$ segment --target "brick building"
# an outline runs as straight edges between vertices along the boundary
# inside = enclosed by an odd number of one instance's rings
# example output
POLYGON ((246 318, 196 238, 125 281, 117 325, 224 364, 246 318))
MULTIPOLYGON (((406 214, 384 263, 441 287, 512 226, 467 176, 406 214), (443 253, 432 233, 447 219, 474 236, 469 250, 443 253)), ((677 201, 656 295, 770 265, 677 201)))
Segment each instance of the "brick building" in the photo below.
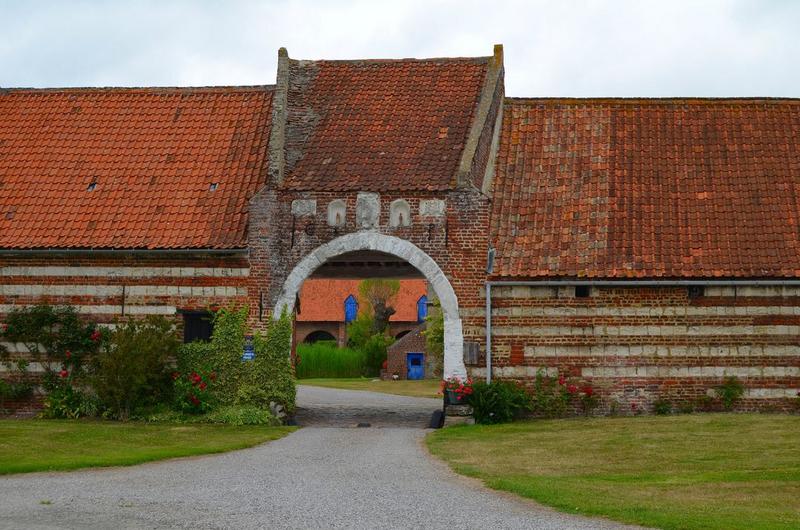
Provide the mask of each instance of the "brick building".
MULTIPOLYGON (((538 370, 592 382, 608 404, 647 406, 661 396, 678 402, 699 399, 728 374, 741 378, 747 389, 742 408, 792 407, 800 384, 800 101, 788 99, 517 99, 504 97, 502 47, 490 57, 422 60, 296 61, 280 50, 276 85, 258 87, 0 90, 0 312, 39 301, 75 304, 80 312, 105 324, 123 315, 172 314, 193 331, 209 304, 248 304, 255 329, 277 312, 292 309, 305 279, 341 277, 343 268, 364 277, 379 269, 392 277, 424 279, 441 303, 445 329, 445 374, 530 380, 538 370)), ((18 345, 9 345, 16 356, 26 355, 18 345)))
MULTIPOLYGON (((367 305, 359 293, 359 279, 337 279, 310 279, 304 282, 299 295, 299 301, 296 310, 294 331, 296 343, 323 340, 334 340, 340 347, 347 344, 347 324, 356 318, 360 310, 367 305)), ((400 283, 400 289, 391 304, 396 311, 390 318, 387 333, 397 339, 401 338, 419 325, 427 315, 427 287, 424 280, 414 279, 402 279, 400 283)))

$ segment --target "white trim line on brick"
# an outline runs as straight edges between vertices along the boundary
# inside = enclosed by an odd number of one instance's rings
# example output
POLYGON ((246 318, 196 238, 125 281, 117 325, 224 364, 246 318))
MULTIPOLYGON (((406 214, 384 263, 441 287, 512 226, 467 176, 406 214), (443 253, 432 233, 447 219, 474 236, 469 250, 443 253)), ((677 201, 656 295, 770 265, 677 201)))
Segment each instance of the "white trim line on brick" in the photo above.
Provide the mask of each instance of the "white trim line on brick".
POLYGON ((728 357, 769 356, 792 357, 800 356, 800 346, 794 345, 690 345, 584 345, 577 346, 555 345, 529 345, 524 348, 524 357, 601 357, 605 356, 616 357, 646 356, 661 357, 728 357))
POLYGON ((742 377, 800 377, 800 367, 794 366, 649 366, 601 366, 599 367, 585 367, 580 370, 583 377, 615 378, 664 378, 668 377, 677 378, 718 378, 731 376, 742 377))
MULTIPOLYGON (((176 306, 136 305, 126 305, 124 308, 125 315, 174 315, 177 311, 176 306)), ((123 306, 119 305, 74 305, 73 308, 80 314, 95 314, 100 315, 115 314, 122 315, 123 306)), ((26 307, 25 305, 0 305, 0 313, 7 313, 15 309, 26 307)))
MULTIPOLYGON (((16 284, 14 285, 0 285, 0 295, 7 296, 94 296, 98 297, 123 296, 123 285, 64 285, 16 284)), ((192 286, 170 285, 134 285, 125 287, 125 296, 207 296, 220 297, 247 296, 247 291, 246 287, 224 286, 192 286)))
POLYGON ((136 277, 140 278, 159 277, 245 277, 249 276, 249 268, 221 268, 199 267, 108 267, 74 266, 6 266, 0 268, 0 277, 7 276, 63 276, 68 277, 72 276, 85 277, 136 277))
POLYGON ((457 297, 450 283, 439 266, 427 253, 408 241, 392 236, 383 235, 376 232, 362 231, 341 236, 317 248, 300 261, 287 277, 280 294, 273 315, 277 319, 284 310, 293 311, 296 297, 303 283, 315 270, 329 259, 348 252, 368 250, 386 253, 403 259, 418 270, 429 282, 441 303, 444 319, 444 377, 458 376, 464 378, 467 374, 463 359, 463 333, 457 297))
POLYGON ((763 336, 778 335, 787 335, 791 336, 800 335, 800 326, 788 325, 752 325, 730 326, 688 326, 684 325, 672 326, 659 325, 647 326, 612 326, 597 325, 593 326, 495 326, 492 333, 496 336, 650 336, 660 337, 673 336, 730 336, 753 335, 763 336))

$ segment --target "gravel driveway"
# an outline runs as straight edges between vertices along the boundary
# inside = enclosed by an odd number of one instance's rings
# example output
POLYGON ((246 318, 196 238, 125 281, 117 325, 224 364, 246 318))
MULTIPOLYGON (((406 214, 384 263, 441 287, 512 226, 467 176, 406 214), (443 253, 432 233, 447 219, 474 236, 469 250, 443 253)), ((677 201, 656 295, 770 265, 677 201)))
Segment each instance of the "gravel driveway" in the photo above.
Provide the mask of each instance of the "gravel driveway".
MULTIPOLYGON (((419 428, 391 427, 386 419, 377 422, 382 428, 364 428, 308 426, 280 440, 249 449, 219 455, 166 461, 131 467, 61 473, 41 473, 0 478, 0 528, 16 529, 25 528, 328 528, 620 528, 613 523, 565 515, 482 488, 477 482, 454 475, 445 465, 428 456, 422 443, 426 431, 419 428)), ((316 417, 323 426, 357 420, 366 400, 374 399, 374 393, 300 388, 299 404, 307 408, 306 421, 316 417), (313 412, 313 404, 326 396, 339 402, 340 411, 313 412)), ((438 406, 438 400, 379 396, 381 400, 397 400, 401 425, 432 403, 438 406)))

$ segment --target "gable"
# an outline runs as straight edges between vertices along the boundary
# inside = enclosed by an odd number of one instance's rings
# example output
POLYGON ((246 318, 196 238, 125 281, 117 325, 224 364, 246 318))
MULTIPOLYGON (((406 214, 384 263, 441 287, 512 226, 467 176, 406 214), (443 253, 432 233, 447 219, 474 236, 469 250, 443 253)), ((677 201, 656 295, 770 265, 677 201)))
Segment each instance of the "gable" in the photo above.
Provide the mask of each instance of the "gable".
POLYGON ((283 187, 296 190, 446 190, 455 186, 460 162, 479 103, 490 57, 457 59, 330 61, 289 61, 285 145, 286 166, 283 187))

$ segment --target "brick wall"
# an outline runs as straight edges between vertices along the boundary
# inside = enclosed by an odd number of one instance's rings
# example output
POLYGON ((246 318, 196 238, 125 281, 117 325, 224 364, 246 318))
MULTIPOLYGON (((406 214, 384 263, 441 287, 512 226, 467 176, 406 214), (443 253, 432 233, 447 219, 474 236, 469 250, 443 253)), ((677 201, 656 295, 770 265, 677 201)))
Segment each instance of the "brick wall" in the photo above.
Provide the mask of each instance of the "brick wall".
MULTIPOLYGON (((0 257, 0 321, 12 309, 45 302, 54 305, 72 305, 85 319, 109 326, 120 317, 142 317, 148 315, 162 315, 176 319, 177 325, 182 326, 181 310, 204 310, 214 303, 221 306, 246 304, 248 299, 249 265, 244 254, 219 255, 213 254, 181 255, 160 253, 146 254, 98 254, 93 255, 73 254, 7 255, 0 257)), ((3 343, 13 358, 28 358, 28 352, 22 344, 3 343)), ((42 372, 44 367, 32 362, 30 372, 42 372)), ((10 378, 6 366, 0 365, 0 377, 10 378)), ((6 403, 6 408, 17 409, 31 405, 6 403)))
MULTIPOLYGON (((481 307, 483 303, 480 291, 485 276, 486 256, 488 248, 488 198, 473 190, 467 189, 440 193, 424 192, 380 193, 380 217, 376 232, 397 237, 411 242, 433 258, 443 271, 455 290, 460 308, 481 307), (405 199, 412 212, 411 226, 391 227, 389 221, 391 202, 397 199, 405 199), (420 202, 425 200, 443 200, 445 205, 444 216, 421 215, 420 202)), ((284 282, 293 268, 314 249, 340 236, 359 231, 356 221, 356 206, 357 192, 325 192, 265 191, 251 200, 250 247, 251 323, 257 327, 263 325, 253 312, 261 299, 270 312, 274 306, 284 282), (328 226, 327 209, 330 202, 338 199, 346 203, 345 222, 343 226, 328 226), (294 200, 316 201, 316 209, 314 214, 296 215, 291 214, 291 205, 294 200)))
MULTIPOLYGON (((560 288, 516 286, 493 288, 493 377, 530 382, 540 368, 553 377, 560 374, 591 383, 603 397, 602 411, 608 412, 613 402, 619 411, 649 410, 654 400, 664 398, 676 404, 697 402, 728 375, 736 375, 746 386, 746 393, 738 408, 742 410, 771 409, 787 410, 794 407, 800 379, 800 289, 784 287, 707 287, 703 296, 690 297, 686 287, 630 288, 591 288, 589 298, 576 298, 574 287, 560 288)), ((473 368, 471 372, 474 377, 485 377, 485 368, 473 368)), ((484 330, 473 326, 468 331, 481 336, 484 330)))
MULTIPOLYGON (((389 347, 387 353, 387 367, 385 371, 385 378, 391 378, 396 373, 400 379, 407 379, 407 353, 412 352, 419 352, 426 353, 426 340, 422 332, 426 327, 423 325, 419 325, 402 338, 389 347)), ((427 355, 424 356, 425 376, 427 379, 433 375, 432 368, 429 364, 427 355)))

